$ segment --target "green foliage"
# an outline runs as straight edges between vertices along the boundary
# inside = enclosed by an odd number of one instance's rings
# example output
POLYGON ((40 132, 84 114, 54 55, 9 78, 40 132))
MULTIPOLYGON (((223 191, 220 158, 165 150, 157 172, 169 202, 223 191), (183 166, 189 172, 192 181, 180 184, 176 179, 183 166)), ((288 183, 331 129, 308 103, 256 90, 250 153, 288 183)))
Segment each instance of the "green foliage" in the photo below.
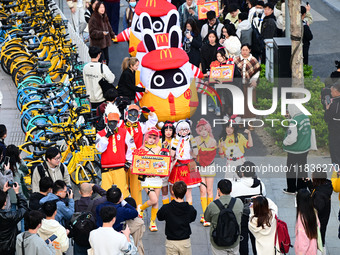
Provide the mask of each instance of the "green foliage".
MULTIPOLYGON (((318 147, 320 148, 328 145, 328 129, 327 125, 324 120, 324 110, 320 98, 322 88, 324 88, 325 84, 321 82, 319 76, 315 79, 312 77, 313 73, 311 66, 305 65, 304 70, 305 80, 304 78, 305 88, 309 90, 311 94, 311 98, 305 106, 312 115, 309 116, 312 128, 314 128, 316 133, 317 143, 318 147)), ((255 106, 257 110, 263 110, 270 109, 272 105, 272 89, 275 85, 262 77, 256 89, 257 99, 255 106)), ((271 122, 265 121, 266 126, 265 129, 275 140, 275 144, 282 147, 282 142, 285 136, 286 130, 278 121, 274 121, 274 127, 271 127, 271 122)), ((277 119, 281 121, 285 119, 281 114, 281 103, 278 99, 278 107, 274 113, 264 117, 264 119, 277 119)), ((263 71, 265 69, 265 65, 261 65, 263 71)), ((288 122, 283 124, 288 125, 288 122)), ((262 76, 262 70, 261 73, 262 76)))

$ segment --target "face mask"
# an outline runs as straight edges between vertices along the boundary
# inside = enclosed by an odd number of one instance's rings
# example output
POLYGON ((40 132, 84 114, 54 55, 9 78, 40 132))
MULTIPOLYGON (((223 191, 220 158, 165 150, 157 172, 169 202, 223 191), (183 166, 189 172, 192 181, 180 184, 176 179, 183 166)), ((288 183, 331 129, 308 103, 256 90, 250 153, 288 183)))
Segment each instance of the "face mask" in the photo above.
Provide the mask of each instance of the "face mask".
POLYGON ((133 8, 136 6, 137 2, 130 2, 129 5, 133 8))
POLYGON ((109 121, 108 123, 108 127, 112 132, 116 129, 118 121, 109 121))
POLYGON ((128 113, 127 119, 131 122, 133 123, 137 121, 138 119, 138 111, 134 109, 133 110, 129 110, 128 113))
POLYGON ((257 7, 256 11, 258 14, 262 14, 264 10, 262 9, 258 9, 257 7))

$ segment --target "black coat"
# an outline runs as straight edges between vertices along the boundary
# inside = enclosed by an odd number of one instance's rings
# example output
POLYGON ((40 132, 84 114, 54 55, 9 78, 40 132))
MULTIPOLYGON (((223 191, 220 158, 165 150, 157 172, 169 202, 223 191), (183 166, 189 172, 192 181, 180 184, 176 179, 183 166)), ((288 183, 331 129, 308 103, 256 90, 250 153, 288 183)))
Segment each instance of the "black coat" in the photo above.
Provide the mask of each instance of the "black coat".
POLYGON ((20 222, 27 210, 27 203, 22 194, 18 193, 17 196, 17 202, 18 210, 16 211, 4 210, 0 209, 0 254, 6 254, 10 255, 15 253, 16 237, 18 233, 17 223, 20 222))
MULTIPOLYGON (((198 67, 199 67, 201 60, 200 55, 200 51, 202 44, 202 40, 200 35, 196 35, 198 36, 193 36, 193 38, 192 42, 188 42, 186 43, 184 39, 183 46, 183 47, 187 53, 189 58, 189 62, 194 65, 198 67)), ((186 38, 184 34, 182 38, 186 38)))
POLYGON ((46 196, 44 195, 39 192, 35 192, 33 193, 32 193, 29 199, 29 209, 32 210, 39 210, 41 207, 40 203, 39 203, 42 198, 46 196))
POLYGON ((213 46, 209 44, 204 44, 201 49, 201 58, 202 70, 203 74, 206 74, 210 69, 210 64, 217 59, 216 56, 218 47, 222 47, 218 44, 216 44, 213 46))
POLYGON ((134 100, 136 92, 145 92, 145 90, 144 88, 140 88, 135 85, 135 72, 133 72, 130 68, 126 68, 128 69, 124 70, 119 80, 118 85, 118 95, 121 96, 127 97, 131 100, 134 100))
POLYGON ((161 221, 165 220, 166 224, 165 229, 165 234, 168 240, 184 240, 190 238, 191 232, 190 223, 195 221, 197 214, 197 212, 191 204, 190 206, 187 202, 183 202, 179 203, 174 200, 167 204, 162 206, 158 212, 157 215, 158 220, 161 221))
POLYGON ((272 39, 272 38, 277 36, 277 32, 276 19, 273 13, 271 15, 267 16, 264 17, 261 30, 261 34, 264 40, 265 39, 272 39))

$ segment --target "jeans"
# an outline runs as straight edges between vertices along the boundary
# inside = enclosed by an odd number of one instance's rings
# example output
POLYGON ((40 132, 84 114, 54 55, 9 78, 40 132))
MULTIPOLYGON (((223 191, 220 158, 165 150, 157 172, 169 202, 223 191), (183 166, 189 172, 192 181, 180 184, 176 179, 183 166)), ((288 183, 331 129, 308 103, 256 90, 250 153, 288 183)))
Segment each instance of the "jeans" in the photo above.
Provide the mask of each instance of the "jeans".
POLYGON ((77 245, 74 241, 74 250, 73 254, 76 255, 87 255, 87 250, 91 248, 92 247, 85 247, 77 245))

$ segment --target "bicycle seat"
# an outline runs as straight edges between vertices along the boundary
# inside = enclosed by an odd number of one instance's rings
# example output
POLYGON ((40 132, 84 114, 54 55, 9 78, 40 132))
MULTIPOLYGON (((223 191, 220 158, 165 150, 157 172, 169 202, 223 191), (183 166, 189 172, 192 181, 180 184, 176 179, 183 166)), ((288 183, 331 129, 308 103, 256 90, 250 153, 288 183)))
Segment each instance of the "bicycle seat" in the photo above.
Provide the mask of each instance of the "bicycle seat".
POLYGON ((44 136, 48 139, 51 139, 56 137, 60 137, 61 133, 62 134, 64 133, 62 132, 58 133, 49 133, 44 136))
POLYGON ((49 70, 49 68, 48 67, 44 68, 39 68, 39 66, 36 70, 37 72, 41 74, 44 73, 48 72, 49 70))
POLYGON ((56 142, 42 142, 41 145, 43 147, 50 147, 56 144, 56 142))
MULTIPOLYGON (((47 84, 42 84, 38 86, 41 88, 49 88, 54 87, 59 85, 59 83, 45 83, 47 84)), ((53 99, 49 98, 48 100, 52 101, 58 97, 54 97, 53 99)))
POLYGON ((42 51, 44 49, 37 49, 35 50, 28 51, 31 52, 29 53, 36 54, 42 51))
POLYGON ((31 39, 35 37, 35 35, 26 35, 28 36, 23 36, 22 38, 23 40, 27 40, 31 39))
POLYGON ((36 125, 38 129, 43 129, 51 126, 51 124, 47 123, 43 124, 39 124, 37 123, 36 125))
POLYGON ((44 68, 49 67, 47 68, 51 67, 51 62, 49 61, 38 61, 37 64, 37 66, 41 68, 44 68))
POLYGON ((43 156, 46 152, 46 150, 41 150, 43 151, 33 151, 33 155, 36 157, 40 157, 43 156))
MULTIPOLYGON (((40 43, 33 43, 35 44, 30 44, 27 46, 26 46, 28 50, 33 50, 39 47, 40 45, 40 43)), ((21 37, 25 40, 24 37, 26 36, 21 37)))
POLYGON ((16 36, 21 38, 21 37, 30 35, 30 33, 28 32, 20 31, 16 33, 16 36))
MULTIPOLYGON (((42 94, 50 90, 49 88, 38 88, 37 91, 38 93, 42 93, 42 94)), ((38 69, 39 69, 39 68, 38 67, 38 69)))
MULTIPOLYGON (((32 28, 31 26, 22 26, 21 29, 26 32, 30 31, 32 28)), ((26 17, 25 16, 25 18, 26 18, 26 17)))
POLYGON ((58 108, 53 108, 55 109, 44 111, 44 112, 48 114, 53 115, 57 113, 58 112, 58 108))
POLYGON ((12 28, 12 25, 2 25, 1 29, 3 30, 7 30, 12 28))

